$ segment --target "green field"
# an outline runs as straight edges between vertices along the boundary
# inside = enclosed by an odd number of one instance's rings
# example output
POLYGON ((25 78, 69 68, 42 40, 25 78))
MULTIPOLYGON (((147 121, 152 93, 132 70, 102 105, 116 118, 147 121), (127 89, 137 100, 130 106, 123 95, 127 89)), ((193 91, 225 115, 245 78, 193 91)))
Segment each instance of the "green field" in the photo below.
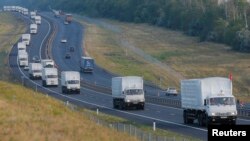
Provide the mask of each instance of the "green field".
POLYGON ((137 24, 125 23, 102 19, 95 19, 90 22, 81 17, 77 17, 80 22, 86 27, 84 40, 85 50, 89 56, 93 56, 99 65, 112 72, 122 75, 137 75, 142 76, 147 80, 151 81, 158 85, 161 77, 163 88, 174 86, 179 89, 181 79, 198 78, 219 76, 220 77, 228 77, 229 73, 232 73, 233 77, 233 86, 234 95, 239 99, 243 101, 250 101, 250 86, 250 66, 248 62, 250 61, 250 55, 245 53, 240 53, 230 50, 230 47, 220 44, 205 42, 199 42, 198 38, 187 36, 179 32, 165 29, 144 24, 137 24))

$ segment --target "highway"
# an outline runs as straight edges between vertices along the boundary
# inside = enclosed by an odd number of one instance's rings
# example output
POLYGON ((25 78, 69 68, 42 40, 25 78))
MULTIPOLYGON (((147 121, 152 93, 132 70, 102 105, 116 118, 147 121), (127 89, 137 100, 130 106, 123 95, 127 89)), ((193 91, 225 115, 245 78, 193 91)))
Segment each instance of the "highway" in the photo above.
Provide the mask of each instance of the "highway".
MULTIPOLYGON (((197 123, 193 125, 187 125, 183 124, 182 113, 182 109, 169 107, 150 103, 146 103, 145 110, 141 110, 137 111, 132 109, 124 111, 113 109, 112 98, 110 94, 103 93, 83 87, 81 89, 81 94, 77 95, 67 95, 61 94, 61 89, 60 85, 57 87, 42 88, 41 80, 29 80, 27 71, 24 71, 23 68, 19 68, 17 61, 17 47, 13 45, 9 58, 10 66, 14 75, 19 78, 24 75, 23 81, 25 81, 25 84, 31 87, 38 86, 39 90, 64 101, 68 101, 82 107, 93 109, 99 108, 100 111, 111 115, 119 116, 138 123, 149 125, 151 126, 154 121, 156 122, 158 128, 166 129, 190 136, 196 137, 203 140, 207 140, 207 129, 199 127, 197 123)), ((84 28, 78 23, 74 22, 68 25, 64 25, 62 18, 54 18, 51 13, 39 13, 43 16, 42 23, 39 27, 37 35, 32 36, 31 44, 28 48, 30 59, 34 56, 38 56, 43 59, 50 56, 56 62, 57 66, 60 71, 67 70, 72 70, 79 71, 79 61, 83 53, 82 44, 82 38, 84 35, 84 28), (75 51, 71 53, 71 58, 66 60, 64 56, 71 46, 75 47, 75 51), (47 47, 47 41, 51 34, 54 29, 55 36, 52 41, 51 46, 47 47), (60 41, 64 37, 69 41, 66 43, 61 43, 60 41), (46 53, 49 48, 48 55, 46 53)), ((112 75, 97 66, 93 74, 85 74, 81 73, 81 79, 92 83, 96 83, 110 88, 112 75)), ((249 120, 238 119, 236 124, 250 124, 249 120)))

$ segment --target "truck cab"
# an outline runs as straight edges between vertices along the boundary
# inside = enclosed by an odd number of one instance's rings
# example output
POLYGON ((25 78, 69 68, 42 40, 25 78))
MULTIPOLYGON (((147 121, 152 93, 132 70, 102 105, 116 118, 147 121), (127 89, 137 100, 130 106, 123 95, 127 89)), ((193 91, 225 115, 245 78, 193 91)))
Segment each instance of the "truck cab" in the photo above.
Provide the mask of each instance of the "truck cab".
POLYGON ((40 79, 42 76, 42 67, 41 63, 29 63, 29 78, 32 79, 40 79))
POLYGON ((209 123, 221 123, 226 122, 224 123, 230 122, 231 124, 235 124, 236 120, 237 113, 235 97, 231 96, 224 96, 223 94, 219 94, 218 96, 207 97, 205 100, 204 104, 206 108, 208 119, 209 123))
POLYGON ((30 24, 30 34, 36 34, 37 32, 37 24, 30 24))
POLYGON ((22 67, 28 66, 28 53, 25 51, 20 51, 18 54, 18 56, 19 66, 22 67))
POLYGON ((35 16, 35 20, 34 18, 36 24, 39 25, 41 24, 41 19, 42 21, 41 16, 35 16))
POLYGON ((82 72, 87 72, 92 73, 94 68, 94 59, 93 59, 90 57, 82 57, 81 60, 80 68, 82 72))
POLYGON ((55 68, 43 68, 42 71, 42 82, 43 86, 58 86, 58 70, 55 68))
POLYGON ((22 41, 27 45, 29 45, 30 44, 31 36, 30 34, 22 34, 22 41))
POLYGON ((62 71, 61 74, 61 79, 62 93, 75 93, 79 94, 80 92, 80 73, 76 71, 62 71))

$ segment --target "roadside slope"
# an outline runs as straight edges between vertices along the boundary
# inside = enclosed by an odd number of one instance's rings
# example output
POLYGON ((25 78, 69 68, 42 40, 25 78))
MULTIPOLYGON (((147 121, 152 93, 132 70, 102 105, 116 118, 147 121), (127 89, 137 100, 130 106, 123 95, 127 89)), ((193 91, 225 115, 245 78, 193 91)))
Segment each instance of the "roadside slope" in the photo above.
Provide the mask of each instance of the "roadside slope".
POLYGON ((132 140, 130 141, 137 140, 133 137, 130 137, 129 135, 117 132, 111 129, 106 128, 98 125, 92 121, 88 119, 86 115, 83 113, 73 111, 66 107, 63 103, 51 98, 22 87, 23 86, 8 83, 0 81, 0 87, 1 91, 0 98, 0 136, 1 140, 54 140, 52 141, 61 140, 68 141, 91 140, 103 141, 118 140, 132 140))
POLYGON ((85 31, 86 35, 84 41, 85 51, 91 56, 95 58, 98 64, 110 71, 122 75, 139 75, 144 77, 144 79, 149 80, 164 88, 171 86, 176 86, 179 90, 180 80, 187 78, 198 78, 218 76, 227 78, 230 72, 233 76, 234 93, 238 99, 245 101, 250 101, 249 96, 250 89, 249 85, 250 79, 249 75, 250 68, 249 64, 250 58, 249 54, 235 52, 230 50, 230 47, 225 45, 206 42, 199 42, 198 38, 186 36, 183 33, 169 30, 144 24, 136 24, 120 22, 104 19, 93 19, 85 17, 77 17, 82 24, 86 27, 85 31))

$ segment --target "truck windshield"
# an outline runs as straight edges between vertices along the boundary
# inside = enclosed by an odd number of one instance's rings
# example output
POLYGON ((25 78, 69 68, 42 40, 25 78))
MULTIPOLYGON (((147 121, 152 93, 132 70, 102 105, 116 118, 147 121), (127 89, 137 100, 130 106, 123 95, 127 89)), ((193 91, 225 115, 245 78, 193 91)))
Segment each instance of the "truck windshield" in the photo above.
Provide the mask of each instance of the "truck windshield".
POLYGON ((79 84, 79 80, 70 80, 66 82, 69 84, 79 84))
POLYGON ((233 97, 219 97, 215 98, 210 98, 209 103, 210 101, 210 105, 235 105, 235 101, 233 97))
POLYGON ((53 65, 52 64, 48 64, 44 66, 47 68, 53 68, 53 65))
POLYGON ((26 61, 28 59, 26 58, 20 58, 20 61, 26 61))
POLYGON ((40 73, 42 71, 40 70, 33 70, 34 73, 40 73))
POLYGON ((59 76, 55 75, 47 75, 47 78, 57 78, 59 76))
POLYGON ((141 89, 129 89, 131 90, 126 90, 126 94, 129 95, 139 95, 143 94, 143 90, 141 89))

